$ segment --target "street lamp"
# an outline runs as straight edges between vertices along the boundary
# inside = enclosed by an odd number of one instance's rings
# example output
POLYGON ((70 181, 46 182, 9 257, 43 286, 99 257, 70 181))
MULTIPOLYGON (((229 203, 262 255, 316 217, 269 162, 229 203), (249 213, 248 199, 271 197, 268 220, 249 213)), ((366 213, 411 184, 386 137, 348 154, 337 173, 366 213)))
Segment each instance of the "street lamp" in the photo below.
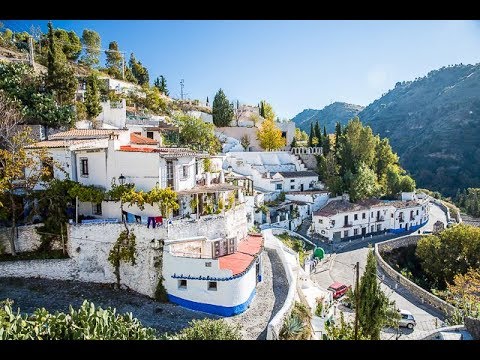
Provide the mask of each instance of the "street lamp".
POLYGON ((118 179, 120 185, 124 185, 125 181, 126 178, 124 178, 126 177, 122 175, 124 174, 121 174, 118 179))

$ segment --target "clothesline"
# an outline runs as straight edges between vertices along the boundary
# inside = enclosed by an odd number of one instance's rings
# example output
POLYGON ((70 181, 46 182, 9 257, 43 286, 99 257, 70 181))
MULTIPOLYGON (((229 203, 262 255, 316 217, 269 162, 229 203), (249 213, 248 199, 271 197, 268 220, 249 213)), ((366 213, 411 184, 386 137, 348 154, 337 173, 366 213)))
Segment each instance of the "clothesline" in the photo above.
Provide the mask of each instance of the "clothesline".
MULTIPOLYGON (((150 224, 154 229, 157 226, 162 226, 163 224, 163 217, 161 216, 142 216, 133 214, 126 211, 122 211, 122 220, 126 221, 128 223, 147 224, 147 228, 150 228, 150 224)), ((171 219, 170 222, 171 224, 171 219)))

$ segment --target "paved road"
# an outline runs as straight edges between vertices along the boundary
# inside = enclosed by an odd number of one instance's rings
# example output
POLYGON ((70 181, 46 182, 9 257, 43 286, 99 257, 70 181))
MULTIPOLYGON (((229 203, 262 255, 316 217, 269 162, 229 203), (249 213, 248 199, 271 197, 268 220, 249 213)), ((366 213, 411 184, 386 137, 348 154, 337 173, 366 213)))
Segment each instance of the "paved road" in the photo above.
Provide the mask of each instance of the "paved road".
MULTIPOLYGON (((354 285, 354 264, 358 261, 360 264, 361 274, 365 268, 368 247, 368 243, 374 243, 385 240, 384 236, 357 242, 347 243, 344 248, 331 255, 328 266, 323 266, 320 271, 312 275, 313 280, 318 283, 321 287, 326 288, 334 281, 342 282, 348 285, 354 285)), ((380 274, 379 277, 382 283, 382 288, 390 298, 395 301, 398 307, 409 311, 413 314, 417 322, 417 327, 413 330, 401 329, 403 334, 399 339, 415 339, 420 338, 429 331, 440 325, 443 319, 441 315, 433 309, 427 307, 414 298, 404 289, 399 288, 395 289, 395 283, 390 279, 380 274)), ((423 230, 431 231, 434 223, 438 220, 443 221, 446 225, 446 219, 445 215, 439 207, 431 203, 430 208, 430 217, 429 221, 423 230)), ((386 330, 382 335, 383 339, 395 338, 395 332, 386 330)))

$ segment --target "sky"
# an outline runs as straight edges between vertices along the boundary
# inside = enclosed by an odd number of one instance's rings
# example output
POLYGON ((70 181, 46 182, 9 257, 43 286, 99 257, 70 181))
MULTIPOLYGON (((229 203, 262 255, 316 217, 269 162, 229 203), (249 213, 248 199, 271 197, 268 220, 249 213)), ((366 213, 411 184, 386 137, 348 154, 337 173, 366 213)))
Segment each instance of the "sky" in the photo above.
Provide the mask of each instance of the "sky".
MULTIPOLYGON (((128 59, 131 52, 148 68, 151 82, 159 75, 165 75, 171 96, 180 98, 180 80, 184 79, 186 97, 205 101, 208 95, 211 103, 216 92, 221 87, 229 99, 252 105, 267 100, 280 118, 291 118, 306 108, 320 109, 336 100, 366 106, 393 87, 397 81, 407 81, 426 75, 429 71, 452 64, 474 64, 480 61, 480 21, 394 20, 383 21, 349 20, 294 21, 222 20, 53 20, 54 27, 73 30, 80 36, 84 28, 96 30, 101 36, 103 48, 108 48, 108 43, 115 40, 128 59)), ((47 20, 7 20, 2 23, 15 31, 28 31, 32 24, 47 32, 47 20)))

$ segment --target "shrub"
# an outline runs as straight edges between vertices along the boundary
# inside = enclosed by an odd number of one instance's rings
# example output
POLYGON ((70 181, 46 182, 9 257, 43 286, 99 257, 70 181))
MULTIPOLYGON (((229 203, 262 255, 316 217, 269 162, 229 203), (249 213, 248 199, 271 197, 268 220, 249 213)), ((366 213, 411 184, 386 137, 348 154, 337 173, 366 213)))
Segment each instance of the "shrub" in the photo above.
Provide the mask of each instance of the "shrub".
POLYGON ((206 318, 201 320, 192 320, 189 324, 190 326, 184 329, 173 337, 174 339, 183 340, 241 340, 242 338, 239 326, 234 326, 229 324, 224 320, 214 320, 206 318))

